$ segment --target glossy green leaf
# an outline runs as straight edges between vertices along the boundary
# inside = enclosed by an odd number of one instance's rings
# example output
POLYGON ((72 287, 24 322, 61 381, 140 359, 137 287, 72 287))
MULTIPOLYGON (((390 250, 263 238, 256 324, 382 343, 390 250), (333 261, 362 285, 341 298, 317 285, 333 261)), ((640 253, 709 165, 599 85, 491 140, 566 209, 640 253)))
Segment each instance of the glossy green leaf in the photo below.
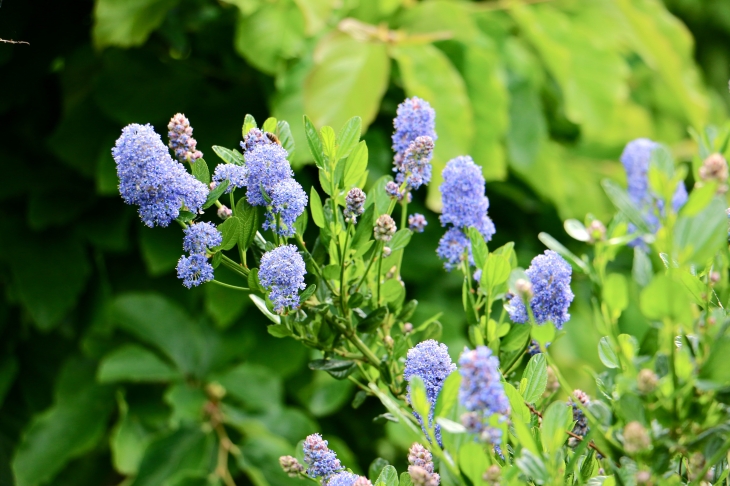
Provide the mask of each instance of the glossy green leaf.
POLYGON ((358 184, 366 173, 368 161, 368 149, 365 141, 361 141, 352 149, 345 163, 343 182, 344 189, 348 189, 358 184))
POLYGON ((525 383, 524 390, 521 383, 520 392, 526 402, 535 403, 540 399, 546 388, 548 375, 547 372, 547 363, 544 355, 540 353, 533 356, 528 363, 521 380, 525 383))
POLYGON ((316 225, 320 228, 325 228, 325 221, 323 209, 322 202, 319 195, 314 186, 312 186, 310 193, 310 202, 309 206, 312 214, 312 219, 316 225))
POLYGON ((244 158, 242 154, 235 149, 231 150, 224 147, 214 145, 212 148, 218 157, 226 163, 237 165, 244 165, 244 158))
POLYGON ((220 248, 224 250, 228 250, 234 247, 238 243, 243 224, 241 219, 236 216, 232 216, 219 225, 218 226, 218 230, 222 235, 222 241, 220 248))
POLYGON ((555 452, 566 440, 568 436, 566 432, 569 428, 572 422, 572 413, 570 407, 564 402, 558 401, 552 403, 547 409, 543 415, 542 424, 542 433, 541 437, 544 450, 549 453, 555 452))
POLYGON ((611 368, 620 368, 620 364, 619 359, 614 350, 610 342, 609 338, 604 336, 600 340, 598 345, 598 349, 599 357, 601 361, 606 367, 611 368))
POLYGON ((119 348, 105 356, 100 363, 97 378, 102 383, 106 383, 119 381, 142 382, 164 382, 180 377, 179 373, 152 352, 138 345, 129 344, 119 348))
POLYGON ((209 170, 207 164, 204 159, 200 158, 193 163, 192 170, 193 175, 197 180, 201 182, 207 186, 210 182, 210 175, 209 170))

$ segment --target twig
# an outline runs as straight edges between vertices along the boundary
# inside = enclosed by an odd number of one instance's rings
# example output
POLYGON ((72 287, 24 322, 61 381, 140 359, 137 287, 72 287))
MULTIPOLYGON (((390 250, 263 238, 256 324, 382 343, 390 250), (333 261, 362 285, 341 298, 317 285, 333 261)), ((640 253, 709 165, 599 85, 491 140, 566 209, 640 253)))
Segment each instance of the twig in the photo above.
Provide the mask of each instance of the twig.
POLYGON ((29 42, 23 41, 15 41, 11 39, 10 40, 2 39, 0 37, 0 42, 4 43, 13 44, 21 44, 30 45, 29 42))
MULTIPOLYGON (((587 446, 593 449, 599 454, 603 457, 609 457, 597 447, 594 442, 591 441, 587 446)), ((542 419, 542 414, 537 410, 528 402, 524 402, 530 411, 532 413, 536 415, 542 419)), ((580 441, 584 440, 582 436, 576 434, 571 431, 565 431, 569 436, 576 439, 580 441)))

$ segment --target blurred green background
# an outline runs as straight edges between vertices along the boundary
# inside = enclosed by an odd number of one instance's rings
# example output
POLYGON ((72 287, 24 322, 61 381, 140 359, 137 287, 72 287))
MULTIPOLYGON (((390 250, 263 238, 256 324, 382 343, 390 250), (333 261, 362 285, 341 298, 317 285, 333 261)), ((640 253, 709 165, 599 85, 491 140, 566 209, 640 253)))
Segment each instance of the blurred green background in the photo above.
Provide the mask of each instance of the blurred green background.
MULTIPOLYGON (((27 41, 30 45, 0 44, 0 165, 2 169, 0 239, 0 485, 198 484, 210 447, 190 425, 199 420, 205 382, 219 380, 235 401, 236 441, 247 461, 236 465, 238 483, 277 486, 293 482, 278 470, 277 456, 290 453, 304 435, 321 430, 348 467, 364 472, 376 456, 402 463, 404 446, 386 425, 371 422, 384 409, 371 398, 354 410, 352 385, 306 369, 309 353, 292 341, 269 337, 265 318, 241 295, 213 285, 186 291, 173 271, 182 250, 179 228, 145 228, 118 196, 111 147, 126 123, 152 123, 161 134, 173 113, 186 113, 211 169, 217 161, 210 146, 237 147, 244 115, 251 112, 261 123, 269 115, 290 121, 298 145, 292 161, 306 190, 316 179, 303 138, 302 114, 338 129, 350 116, 362 116, 370 155, 370 182, 391 170, 390 134, 396 107, 407 95, 425 97, 437 111, 436 174, 452 156, 469 153, 483 167, 497 232, 492 245, 515 241, 522 265, 543 250, 536 233, 545 230, 579 253, 587 249, 564 234, 561 220, 591 213, 606 222, 612 211, 598 183, 605 177, 624 180, 618 156, 627 141, 644 136, 669 144, 680 161, 688 161, 695 152, 686 127, 725 123, 730 72, 730 4, 721 0, 558 0, 547 1, 281 0, 117 0, 49 2, 42 7, 18 0, 4 0, 0 7, 0 38, 27 41), (143 376, 134 370, 143 361, 156 373, 143 376)), ((410 244, 402 269, 410 297, 421 301, 414 323, 442 311, 443 337, 455 358, 466 343, 459 276, 445 274, 434 252, 442 231, 437 220, 439 179, 416 195, 414 207, 427 215, 429 227, 410 244)), ((600 370, 588 303, 589 282, 574 279, 575 300, 565 339, 554 346, 571 382, 592 392, 595 388, 585 366, 600 370)), ((625 331, 641 335, 647 327, 633 305, 620 322, 625 331)), ((630 252, 619 257, 613 270, 630 272, 630 252)))

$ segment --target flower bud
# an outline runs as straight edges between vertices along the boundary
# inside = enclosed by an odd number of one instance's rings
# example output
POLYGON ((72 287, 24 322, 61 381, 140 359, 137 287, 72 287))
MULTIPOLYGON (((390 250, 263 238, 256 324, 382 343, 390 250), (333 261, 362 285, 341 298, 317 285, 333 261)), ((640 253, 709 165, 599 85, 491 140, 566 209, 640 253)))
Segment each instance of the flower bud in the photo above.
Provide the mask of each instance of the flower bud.
POLYGON ((424 468, 420 466, 411 465, 408 467, 408 471, 414 486, 438 486, 440 482, 440 476, 436 473, 430 473, 424 468))
POLYGON ((410 230, 420 233, 424 231, 425 226, 428 224, 425 216, 419 213, 415 213, 408 216, 408 225, 410 230))
POLYGON ((212 400, 219 401, 226 395, 226 390, 222 385, 217 382, 212 382, 206 386, 206 393, 212 400))
POLYGON ((718 152, 707 157, 699 169, 699 177, 702 182, 712 181, 716 181, 718 184, 717 194, 722 194, 726 193, 728 189, 727 183, 728 175, 728 166, 724 157, 718 152))
POLYGON ((389 335, 386 335, 383 340, 385 345, 388 349, 392 349, 394 342, 393 338, 389 335))
POLYGON ((590 240, 588 240, 592 243, 604 240, 606 235, 606 229, 604 224, 599 220, 592 220, 587 229, 589 234, 590 240))
POLYGON ((359 476, 355 481, 352 486, 373 486, 370 480, 367 478, 363 476, 359 476))
POLYGON ((533 295, 533 288, 531 282, 528 280, 519 278, 515 282, 515 289, 517 293, 522 299, 524 301, 528 301, 532 299, 533 295))
POLYGON ((217 214, 220 219, 225 220, 231 217, 232 215, 232 210, 223 204, 220 208, 218 208, 217 214))
POLYGON ((497 465, 491 465, 483 475, 483 480, 491 485, 495 485, 499 484, 501 476, 501 468, 497 465))
POLYGON ((409 322, 408 322, 404 324, 404 326, 403 330, 405 334, 408 334, 412 332, 413 330, 413 324, 409 322))
POLYGON ((403 200, 404 192, 400 191, 400 186, 395 181, 390 181, 386 184, 385 189, 386 193, 393 199, 397 199, 399 201, 403 200))
POLYGON ((651 445, 650 438, 646 429, 642 424, 637 421, 633 421, 628 423, 624 428, 623 433, 623 438, 624 448, 627 453, 632 455, 647 450, 651 445))
POLYGON ((392 252, 392 251, 390 247, 384 247, 382 252, 383 254, 383 258, 386 258, 390 256, 392 252))
POLYGON ((414 443, 409 450, 408 461, 410 465, 423 467, 428 473, 433 473, 434 469, 432 454, 425 447, 418 443, 414 443))
POLYGON ((344 211, 345 220, 349 223, 356 224, 358 215, 359 216, 364 212, 364 205, 366 198, 366 194, 360 189, 355 187, 349 191, 345 199, 346 203, 346 207, 344 211))
POLYGON ((560 386, 559 382, 555 373, 551 366, 547 365, 547 381, 546 390, 543 396, 548 396, 558 390, 560 386))
POLYGON ((647 394, 652 393, 655 389, 658 382, 658 378, 656 374, 653 370, 649 369, 642 369, 639 373, 637 379, 637 386, 639 390, 643 394, 647 394))
POLYGON ((374 239, 385 242, 389 242, 396 231, 396 224, 392 218, 388 214, 383 214, 377 219, 376 224, 374 230, 374 239))
POLYGON ((712 271, 710 274, 710 281, 711 285, 713 285, 719 282, 721 278, 721 276, 720 272, 716 271, 712 271))
POLYGON ((303 466, 299 463, 297 459, 291 456, 280 456, 279 460, 282 470, 291 477, 296 477, 305 470, 304 469, 303 466))
POLYGON ((648 471, 638 471, 636 474, 636 482, 637 486, 649 486, 652 484, 651 481, 651 473, 648 471))

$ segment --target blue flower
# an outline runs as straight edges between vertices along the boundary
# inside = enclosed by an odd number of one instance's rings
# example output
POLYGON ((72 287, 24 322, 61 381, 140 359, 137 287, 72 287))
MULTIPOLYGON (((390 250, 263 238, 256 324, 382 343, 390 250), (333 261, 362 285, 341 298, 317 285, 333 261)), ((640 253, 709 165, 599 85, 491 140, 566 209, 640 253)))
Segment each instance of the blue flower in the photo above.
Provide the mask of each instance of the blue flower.
POLYGON ((277 144, 270 143, 268 144, 256 144, 251 150, 247 150, 244 155, 246 172, 245 186, 247 187, 247 199, 250 204, 256 206, 267 206, 262 189, 270 200, 273 187, 278 183, 294 176, 293 172, 287 159, 288 152, 277 144))
POLYGON ((183 280, 183 285, 188 288, 200 285, 214 279, 214 270, 212 266, 208 261, 205 255, 201 254, 195 254, 188 256, 182 256, 179 260, 177 266, 177 275, 179 279, 183 280))
POLYGON ((247 134, 245 135, 244 140, 239 144, 244 152, 248 151, 252 151, 256 146, 261 145, 265 145, 274 143, 271 139, 266 136, 266 133, 257 128, 251 128, 247 134))
POLYGON ((344 471, 335 474, 330 477, 326 481, 326 486, 353 486, 360 477, 359 475, 350 472, 344 471))
POLYGON ((459 402, 470 412, 464 421, 470 432, 480 434, 485 442, 499 444, 501 440, 501 430, 487 426, 486 423, 493 414, 500 414, 500 418, 508 416, 510 411, 509 402, 504 391, 499 370, 499 360, 487 346, 480 346, 473 350, 465 349, 459 359, 459 371, 462 377, 459 393, 459 402))
POLYGON ((440 240, 437 250, 437 254, 440 259, 444 260, 444 268, 449 271, 460 266, 465 256, 465 250, 468 250, 470 264, 473 264, 473 258, 471 254, 470 240, 461 229, 452 227, 446 231, 440 240))
POLYGON ((395 158, 397 164, 403 158, 405 152, 413 141, 418 137, 423 136, 429 136, 434 142, 437 138, 435 127, 435 112, 428 102, 417 97, 404 100, 397 109, 397 115, 394 121, 395 132, 392 136, 392 148, 396 155, 395 158))
MULTIPOLYGON (((456 368, 449 355, 447 346, 434 340, 426 340, 411 348, 407 353, 404 372, 404 379, 410 382, 414 376, 420 377, 424 383, 428 401, 431 406, 429 417, 429 426, 433 421, 433 411, 436 400, 445 380, 456 368)), ((440 426, 436 426, 436 437, 440 444, 440 426)), ((423 426, 423 418, 414 411, 415 415, 423 426)), ((410 385, 408 385, 407 398, 410 402, 410 385)))
POLYGON ((262 286, 270 291, 269 297, 274 305, 274 311, 280 314, 285 313, 287 309, 298 309, 300 304, 298 291, 305 289, 304 278, 306 271, 304 261, 294 245, 284 245, 276 248, 263 254, 260 262, 259 275, 259 280, 262 286))
POLYGON ((272 211, 266 213, 266 220, 263 227, 267 229, 274 229, 279 235, 290 237, 295 234, 294 224, 297 218, 302 214, 306 207, 308 199, 306 194, 299 183, 290 178, 281 181, 273 187, 271 195, 271 200, 272 211), (280 223, 278 228, 276 224, 276 215, 280 216, 280 223))
POLYGON ((178 216, 181 208, 197 213, 207 198, 208 190, 205 185, 195 179, 180 163, 173 160, 159 136, 150 125, 131 124, 124 128, 112 151, 120 181, 119 191, 126 204, 137 205, 139 214, 144 224, 150 227, 157 225, 165 227, 178 216))
MULTIPOLYGON (((570 287, 572 268, 560 255, 551 250, 546 250, 543 255, 536 256, 532 261, 530 266, 525 272, 532 285, 533 296, 530 301, 530 306, 537 324, 542 324, 549 321, 553 322, 557 329, 562 329, 563 324, 571 318, 568 309, 574 297, 570 287)), ((530 320, 527 310, 521 297, 516 295, 509 301, 507 309, 512 320, 517 323, 526 323, 530 320)))
POLYGON ((412 231, 420 233, 424 231, 425 227, 428 223, 423 214, 417 213, 408 216, 408 226, 412 231))
POLYGON ((487 215, 487 211, 489 207, 489 201, 485 194, 485 181, 480 167, 475 164, 470 156, 459 156, 448 162, 442 173, 444 181, 441 185, 443 211, 440 219, 443 226, 450 224, 459 228, 475 227, 481 232, 486 241, 490 241, 495 231, 493 223, 487 215))
POLYGON ((173 151, 178 160, 183 161, 187 161, 191 163, 204 155, 196 149, 197 142, 192 136, 193 129, 190 125, 189 121, 184 114, 178 113, 173 116, 168 124, 168 130, 169 146, 173 151))
POLYGON ((224 163, 216 166, 212 179, 215 182, 216 186, 226 179, 230 182, 224 193, 229 193, 234 189, 244 187, 247 182, 247 171, 245 166, 224 163))
POLYGON ((183 249, 191 254, 205 254, 208 249, 218 246, 222 243, 222 235, 215 225, 208 222, 199 222, 191 225, 184 229, 183 249))
POLYGON ((350 190, 345 198, 346 202, 346 207, 344 211, 345 221, 349 223, 356 224, 358 215, 359 217, 364 211, 364 206, 366 199, 366 194, 359 188, 355 187, 350 190))
POLYGON ((399 185, 406 181, 408 189, 416 190, 422 185, 427 185, 430 181, 432 168, 431 163, 434 147, 434 143, 432 138, 428 136, 419 136, 411 143, 404 153, 402 158, 396 159, 393 171, 397 172, 395 180, 399 185))
POLYGON ((335 452, 328 448, 328 441, 322 439, 320 434, 316 433, 308 436, 303 444, 304 460, 308 467, 306 472, 310 477, 327 479, 334 474, 344 469, 335 452))

